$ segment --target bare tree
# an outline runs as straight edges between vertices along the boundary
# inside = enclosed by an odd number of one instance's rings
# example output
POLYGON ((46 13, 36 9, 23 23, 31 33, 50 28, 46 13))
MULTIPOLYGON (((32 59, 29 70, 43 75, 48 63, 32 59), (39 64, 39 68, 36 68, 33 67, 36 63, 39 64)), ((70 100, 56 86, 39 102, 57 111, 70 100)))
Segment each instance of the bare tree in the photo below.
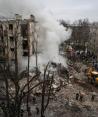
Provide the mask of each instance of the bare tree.
POLYGON ((45 112, 48 106, 51 94, 52 88, 53 78, 54 77, 53 73, 51 78, 49 77, 50 73, 48 71, 48 75, 46 74, 48 67, 49 63, 48 63, 44 71, 44 75, 42 89, 42 96, 41 109, 41 117, 45 117, 45 112), (46 98, 45 93, 48 92, 47 94, 47 101, 45 101, 45 96, 46 98), (48 91, 47 90, 48 87, 48 91), (46 102, 46 106, 45 104, 46 102), (48 83, 48 84, 47 85, 47 83, 48 83))
MULTIPOLYGON (((5 117, 20 117, 21 115, 21 107, 23 103, 24 98, 27 98, 26 104, 27 104, 26 108, 27 106, 28 117, 29 115, 29 106, 30 108, 29 102, 29 98, 35 88, 39 86, 42 86, 42 95, 41 112, 41 117, 43 117, 46 109, 49 103, 50 98, 51 94, 53 79, 53 73, 51 78, 50 75, 49 77, 50 73, 46 74, 48 70, 48 68, 49 62, 47 65, 44 72, 44 76, 43 80, 35 84, 34 81, 34 79, 38 79, 40 75, 40 74, 37 70, 35 74, 32 78, 31 78, 29 74, 30 70, 30 49, 29 47, 30 41, 28 36, 28 67, 26 71, 27 73, 26 77, 24 72, 20 73, 19 74, 18 63, 18 37, 19 33, 18 31, 20 23, 20 21, 18 20, 16 20, 16 27, 14 36, 15 44, 15 53, 14 51, 15 59, 15 71, 10 71, 10 66, 5 64, 3 67, 0 63, 0 69, 2 72, 4 80, 3 81, 5 85, 3 89, 0 89, 0 91, 3 95, 5 99, 5 101, 1 100, 3 102, 0 105, 0 106, 2 109, 5 117), (25 77, 27 78, 26 82, 22 88, 21 86, 21 79, 24 79, 25 77), (47 96, 46 106, 45 103, 45 98, 46 92, 48 93, 47 96), (34 83, 34 85, 30 85, 33 83, 34 83)), ((36 43, 36 68, 38 67, 37 64, 37 40, 36 43)), ((9 57, 9 50, 7 50, 8 52, 8 59, 9 57)), ((8 47, 8 43, 7 41, 7 45, 8 47)))
MULTIPOLYGON (((16 117, 20 117, 21 107, 21 106, 23 102, 22 102, 25 97, 31 94, 33 89, 42 84, 42 82, 38 82, 40 83, 34 85, 34 86, 28 88, 30 89, 26 91, 26 89, 28 86, 28 84, 32 83, 34 79, 38 78, 40 74, 38 74, 34 76, 30 79, 28 83, 24 84, 23 88, 22 86, 21 88, 19 84, 21 77, 20 79, 21 75, 21 73, 19 76, 17 80, 17 81, 16 83, 16 79, 11 77, 11 73, 8 73, 9 71, 3 69, 1 65, 0 69, 1 68, 0 70, 4 71, 3 72, 4 77, 5 79, 4 78, 5 85, 6 87, 2 90, 0 90, 1 93, 2 91, 4 95, 2 96, 4 96, 7 103, 4 103, 4 105, 0 104, 2 105, 0 105, 3 110, 3 111, 5 115, 5 117, 11 117, 15 116, 16 117), (11 89, 9 88, 12 88, 8 86, 11 84, 13 84, 12 89, 13 87, 14 92, 10 91, 11 89), (16 94, 17 87, 19 87, 17 95, 16 94), (17 100, 17 104, 16 102, 17 100), (7 74, 7 77, 6 76, 7 74), (7 79, 7 82, 6 80, 7 79)), ((14 76, 15 78, 15 75, 14 76)))
POLYGON ((79 44, 85 46, 86 42, 90 41, 89 40, 90 33, 90 29, 89 24, 90 26, 88 19, 80 20, 82 19, 79 20, 74 22, 73 25, 72 30, 73 28, 72 35, 72 41, 74 41, 74 42, 79 44))
MULTIPOLYGON (((42 78, 45 78, 41 81, 38 82, 40 83, 35 83, 34 82, 34 80, 39 78, 40 74, 41 73, 36 74, 31 78, 30 78, 28 82, 27 82, 22 86, 20 86, 21 80, 22 79, 24 78, 25 74, 26 73, 20 73, 18 76, 17 81, 16 83, 15 75, 14 73, 12 78, 12 76, 11 73, 12 75, 11 71, 6 70, 1 66, 0 65, 0 70, 4 71, 3 72, 5 85, 6 87, 2 90, 0 90, 1 93, 2 91, 4 98, 5 96, 5 99, 7 103, 4 102, 0 104, 0 106, 2 109, 5 115, 5 117, 13 117, 13 116, 17 117, 21 117, 21 107, 23 103, 24 98, 31 94, 32 94, 32 92, 36 87, 41 86, 42 86, 42 95, 41 112, 41 117, 42 117, 46 116, 44 115, 49 103, 50 98, 52 91, 52 87, 53 79, 54 75, 52 74, 51 78, 50 75, 50 73, 46 74, 46 72, 49 70, 47 69, 48 65, 47 66, 45 69, 44 73, 44 77, 42 78), (16 94, 17 87, 19 87, 17 95, 16 94), (30 86, 29 85, 29 90, 27 90, 28 88, 28 83, 30 86), (29 84, 32 84, 33 82, 34 84, 32 85, 29 84), (17 99, 17 104, 16 101, 16 97, 17 99), (6 81, 7 78, 7 83, 6 81), (13 88, 13 92, 12 90, 13 88), (47 102, 46 100, 47 98, 47 102), (19 86, 16 86, 17 85, 19 86)), ((28 74, 27 72, 27 76, 28 78, 28 74)), ((28 101, 29 103, 29 100, 28 101)))

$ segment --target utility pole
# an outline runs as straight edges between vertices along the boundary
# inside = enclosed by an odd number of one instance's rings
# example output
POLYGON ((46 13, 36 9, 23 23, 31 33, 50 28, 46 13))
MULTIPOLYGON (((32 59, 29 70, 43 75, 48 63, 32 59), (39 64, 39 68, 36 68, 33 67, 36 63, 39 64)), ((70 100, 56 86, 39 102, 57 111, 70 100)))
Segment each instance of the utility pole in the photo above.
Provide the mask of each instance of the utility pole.
MULTIPOLYGON (((28 30, 27 34, 28 44, 28 65, 27 70, 28 74, 27 81, 28 85, 27 88, 28 92, 30 88, 29 85, 29 73, 30 69, 29 71, 30 63, 30 44, 29 31, 29 22, 28 24, 28 30)), ((30 112, 29 105, 29 92, 27 95, 27 107, 28 117, 29 117, 29 110, 30 112)))
POLYGON ((17 22, 16 20, 16 26, 17 24, 15 34, 15 75, 17 80, 18 76, 18 59, 17 55, 18 55, 17 51, 17 47, 18 43, 17 45, 18 35, 18 31, 19 25, 19 21, 17 22))
POLYGON ((19 116, 20 113, 19 109, 20 111, 19 107, 20 109, 19 104, 19 79, 18 74, 19 76, 18 65, 18 43, 19 45, 18 40, 19 42, 18 38, 21 38, 19 36, 20 30, 19 25, 20 27, 20 22, 21 20, 20 19, 16 19, 16 28, 14 36, 15 44, 15 108, 16 112, 15 110, 15 116, 19 116))
POLYGON ((8 34, 8 27, 6 25, 7 31, 7 66, 9 71, 10 67, 9 69, 10 66, 9 63, 9 47, 8 34))
POLYGON ((38 71, 38 61, 37 50, 37 39, 36 42, 36 75, 38 71))
POLYGON ((36 63, 36 75, 38 72, 38 54, 37 56, 38 50, 37 51, 38 45, 38 35, 36 29, 36 23, 39 23, 36 21, 34 21, 34 33, 36 33, 34 35, 33 33, 34 39, 34 41, 36 45, 35 46, 35 51, 36 63), (35 39, 35 35, 36 34, 36 37, 35 39))

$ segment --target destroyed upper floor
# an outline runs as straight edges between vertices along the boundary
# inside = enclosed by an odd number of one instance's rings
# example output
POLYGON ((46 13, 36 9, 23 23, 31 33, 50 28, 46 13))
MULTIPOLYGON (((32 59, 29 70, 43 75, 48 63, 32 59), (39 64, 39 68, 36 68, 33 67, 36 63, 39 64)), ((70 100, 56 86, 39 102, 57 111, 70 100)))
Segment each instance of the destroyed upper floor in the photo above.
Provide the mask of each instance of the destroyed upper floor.
POLYGON ((20 33, 23 38, 25 38, 29 35, 27 34, 30 34, 34 32, 35 25, 37 24, 37 21, 36 21, 34 16, 32 15, 31 14, 29 19, 22 19, 22 17, 20 15, 16 14, 15 17, 15 19, 8 20, 10 19, 0 21, 0 37, 1 37, 9 35, 13 35, 17 32, 14 31, 18 31, 18 33, 20 33))

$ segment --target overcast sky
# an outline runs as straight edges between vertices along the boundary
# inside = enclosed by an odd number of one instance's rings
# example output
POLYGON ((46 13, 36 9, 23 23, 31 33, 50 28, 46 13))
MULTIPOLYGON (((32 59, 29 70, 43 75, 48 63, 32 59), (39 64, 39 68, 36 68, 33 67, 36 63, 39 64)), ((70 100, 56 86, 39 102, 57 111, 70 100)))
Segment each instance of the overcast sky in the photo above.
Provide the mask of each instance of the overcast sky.
MULTIPOLYGON (((9 12, 10 10, 10 13, 13 12, 15 12, 13 11, 18 12, 14 10, 17 9, 19 10, 20 6, 22 10, 24 10, 26 9, 23 7, 27 6, 25 7, 29 6, 29 8, 34 7, 34 5, 38 7, 40 10, 43 9, 47 11, 56 18, 58 19, 62 19, 74 21, 74 20, 82 18, 89 18, 90 21, 98 21, 98 0, 0 0, 0 14, 5 14, 9 12), (15 8, 13 7, 17 6, 17 8, 15 8)), ((30 12, 30 9, 29 10, 30 12)))
POLYGON ((96 20, 97 22, 98 18, 98 0, 42 0, 44 3, 47 9, 51 9, 49 10, 58 18, 63 18, 69 20, 67 19, 72 20, 73 20, 81 18, 89 18, 91 21, 94 20, 92 21, 96 20))

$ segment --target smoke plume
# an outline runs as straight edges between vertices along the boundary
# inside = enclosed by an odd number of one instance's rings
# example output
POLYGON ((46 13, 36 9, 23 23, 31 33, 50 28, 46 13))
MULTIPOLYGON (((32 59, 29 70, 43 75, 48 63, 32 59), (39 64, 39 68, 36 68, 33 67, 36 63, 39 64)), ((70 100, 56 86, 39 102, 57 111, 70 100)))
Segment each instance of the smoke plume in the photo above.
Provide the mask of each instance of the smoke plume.
MULTIPOLYGON (((15 13, 21 14, 24 16, 22 17, 27 17, 31 14, 34 14, 36 18, 36 19, 39 23, 38 24, 40 28, 39 32, 38 33, 39 37, 38 40, 38 51, 41 51, 41 54, 38 55, 38 65, 40 66, 46 64, 48 63, 46 62, 53 61, 59 63, 61 63, 66 66, 66 61, 63 57, 59 55, 59 44, 69 38, 71 34, 71 30, 70 29, 66 31, 66 29, 62 26, 59 23, 51 13, 48 9, 47 11, 45 7, 42 3, 41 5, 41 0, 22 0, 24 1, 16 0, 0 0, 0 15, 1 15, 9 17, 13 17, 15 13)), ((30 64, 31 68, 33 66, 35 66, 35 58, 33 55, 30 60, 31 63, 30 64)), ((22 66, 27 66, 27 60, 23 58, 22 62, 22 66)))

